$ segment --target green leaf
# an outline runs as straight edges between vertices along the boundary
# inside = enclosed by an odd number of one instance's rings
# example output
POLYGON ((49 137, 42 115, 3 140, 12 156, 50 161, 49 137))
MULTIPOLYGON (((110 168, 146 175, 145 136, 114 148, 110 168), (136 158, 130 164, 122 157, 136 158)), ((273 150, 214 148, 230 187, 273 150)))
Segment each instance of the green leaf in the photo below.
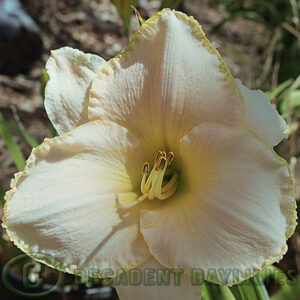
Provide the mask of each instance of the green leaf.
POLYGON ((285 94, 284 98, 281 103, 280 105, 280 109, 284 118, 288 116, 289 114, 293 116, 295 112, 300 106, 300 90, 294 90, 290 92, 285 94))
POLYGON ((132 10, 131 6, 137 7, 138 0, 112 0, 112 2, 116 7, 119 14, 123 22, 124 29, 126 37, 129 39, 129 30, 132 12, 132 10))
POLYGON ((289 79, 281 83, 281 84, 271 91, 266 92, 268 98, 272 100, 272 99, 277 97, 279 95, 289 87, 290 87, 293 82, 293 79, 289 79))
POLYGON ((220 289, 223 300, 236 300, 236 299, 233 294, 229 287, 225 286, 221 286, 220 284, 219 289, 220 289))
POLYGON ((283 285, 282 286, 280 290, 271 297, 271 300, 298 300, 300 297, 300 278, 299 276, 294 278, 296 280, 290 282, 288 281, 283 285))
POLYGON ((230 290, 234 296, 236 300, 243 300, 242 295, 241 297, 240 291, 238 285, 234 285, 230 287, 230 290))
POLYGON ((259 273, 257 273, 257 274, 253 276, 251 280, 255 288, 258 298, 258 299, 263 300, 268 300, 270 299, 267 291, 263 282, 262 278, 261 278, 259 273))
POLYGON ((42 69, 41 75, 40 78, 40 92, 43 99, 45 98, 45 91, 46 85, 50 78, 46 70, 47 69, 42 69))
POLYGON ((237 300, 269 300, 269 297, 263 282, 259 276, 259 273, 251 278, 244 281, 237 285, 230 287, 230 289, 232 293, 237 300))
POLYGON ((289 278, 280 268, 279 270, 279 268, 272 265, 265 269, 266 270, 260 272, 261 277, 265 280, 263 281, 269 281, 272 277, 275 282, 281 286, 281 287, 275 294, 271 296, 271 300, 298 300, 300 297, 300 276, 297 276, 297 272, 292 270, 288 271, 289 278))
POLYGON ((290 93, 290 102, 291 108, 296 108, 300 106, 300 90, 295 90, 290 93))
MULTIPOLYGON (((43 69, 41 73, 40 80, 40 92, 43 99, 44 101, 45 95, 45 90, 47 83, 48 82, 50 78, 46 70, 47 69, 43 69)), ((49 120, 48 123, 51 135, 53 137, 57 136, 57 132, 54 127, 50 120, 48 119, 49 120)), ((35 147, 34 145, 33 147, 35 147)))
POLYGON ((240 294, 242 298, 242 300, 258 300, 255 288, 250 279, 248 279, 239 284, 238 287, 240 294))
POLYGON ((11 122, 0 121, 0 125, 2 123, 6 123, 6 124, 9 128, 14 130, 21 135, 30 146, 33 147, 33 148, 38 146, 38 143, 34 137, 29 134, 24 130, 20 128, 17 124, 9 123, 11 122))
POLYGON ((218 285, 211 283, 202 279, 201 283, 202 291, 202 296, 203 300, 211 300, 220 299, 220 295, 218 287, 218 285))
POLYGON ((25 159, 19 147, 15 141, 1 113, 0 114, 0 122, 1 120, 0 127, 0 134, 3 139, 5 142, 6 146, 10 153, 15 163, 15 164, 19 171, 23 170, 25 166, 25 159))
POLYGON ((49 119, 48 123, 50 131, 52 137, 58 136, 58 134, 56 130, 50 120, 49 119))

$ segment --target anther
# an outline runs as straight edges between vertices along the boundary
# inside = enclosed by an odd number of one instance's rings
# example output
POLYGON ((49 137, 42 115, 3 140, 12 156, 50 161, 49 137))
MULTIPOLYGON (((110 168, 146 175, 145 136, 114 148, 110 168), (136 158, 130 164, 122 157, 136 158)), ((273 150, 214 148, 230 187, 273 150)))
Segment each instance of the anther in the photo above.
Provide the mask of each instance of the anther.
POLYGON ((166 159, 167 159, 167 166, 169 166, 173 160, 174 156, 174 153, 173 152, 169 152, 166 159))
POLYGON ((149 163, 146 162, 143 167, 142 174, 143 174, 141 182, 141 188, 140 186, 142 194, 145 194, 146 192, 146 178, 149 173, 149 163))
POLYGON ((164 169, 166 162, 166 158, 162 157, 159 164, 159 169, 162 170, 164 169))
POLYGON ((158 152, 155 158, 155 163, 159 161, 160 157, 164 154, 163 153, 162 151, 158 151, 158 152))
POLYGON ((145 163, 143 167, 142 175, 143 174, 144 175, 148 175, 149 173, 149 163, 145 163))

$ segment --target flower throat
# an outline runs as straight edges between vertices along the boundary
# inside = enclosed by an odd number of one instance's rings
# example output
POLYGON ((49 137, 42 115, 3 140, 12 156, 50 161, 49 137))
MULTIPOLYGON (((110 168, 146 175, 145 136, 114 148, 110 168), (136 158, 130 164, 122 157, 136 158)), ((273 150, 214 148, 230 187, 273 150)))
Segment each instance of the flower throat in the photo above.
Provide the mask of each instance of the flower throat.
POLYGON ((164 200, 168 198, 174 194, 177 188, 178 173, 172 169, 168 168, 171 164, 174 157, 174 153, 172 152, 167 153, 163 151, 159 151, 155 158, 153 168, 149 174, 150 166, 147 161, 143 166, 142 171, 141 190, 142 196, 126 204, 120 204, 118 196, 116 199, 116 203, 119 208, 130 208, 147 199, 151 200, 155 199, 164 200))

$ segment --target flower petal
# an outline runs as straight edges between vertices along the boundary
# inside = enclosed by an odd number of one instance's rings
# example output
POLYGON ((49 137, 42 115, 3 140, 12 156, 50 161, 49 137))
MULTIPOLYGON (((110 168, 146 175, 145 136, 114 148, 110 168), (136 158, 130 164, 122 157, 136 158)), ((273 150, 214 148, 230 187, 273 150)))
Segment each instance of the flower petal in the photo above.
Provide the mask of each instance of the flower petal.
POLYGON ((203 124, 196 127, 181 140, 180 153, 182 157, 183 171, 180 179, 181 185, 173 198, 168 199, 162 203, 149 202, 141 214, 141 230, 152 254, 159 262, 167 267, 183 268, 188 272, 193 268, 200 268, 208 280, 231 284, 249 277, 265 266, 281 259, 287 248, 285 240, 293 234, 296 224, 296 205, 294 197, 293 182, 288 166, 284 160, 278 157, 272 149, 267 146, 249 131, 231 128, 218 124, 203 124), (225 278, 219 270, 229 270, 225 278), (237 274, 232 271, 237 270, 237 274))
POLYGON ((46 69, 50 78, 46 86, 45 93, 45 107, 49 118, 60 135, 63 134, 73 129, 78 126, 87 122, 87 116, 88 98, 91 82, 94 77, 96 72, 100 70, 105 63, 105 60, 98 56, 90 54, 86 54, 78 50, 68 47, 64 47, 57 50, 51 51, 51 55, 46 64, 46 69))
POLYGON ((129 271, 126 275, 128 279, 128 285, 118 285, 116 287, 120 300, 130 300, 134 299, 153 300, 163 300, 170 299, 174 300, 179 299, 179 300, 186 299, 192 300, 201 299, 201 285, 197 282, 193 282, 191 277, 183 274, 183 270, 168 270, 161 265, 152 257, 144 263, 133 270, 129 271), (141 283, 133 286, 133 283, 138 282, 134 276, 136 274, 140 274, 141 283), (129 280, 133 278, 132 282, 129 280))
POLYGON ((198 22, 182 13, 165 9, 146 21, 135 35, 127 49, 117 57, 111 60, 97 75, 92 84, 89 107, 89 119, 108 119, 113 120, 132 131, 141 141, 152 157, 157 150, 170 148, 174 151, 180 138, 195 126, 202 122, 218 122, 235 126, 240 124, 243 117, 243 100, 240 92, 216 49, 207 40, 198 22))
POLYGON ((24 172, 18 173, 11 184, 11 189, 6 195, 5 213, 3 222, 7 229, 7 233, 17 246, 34 258, 38 258, 40 252, 49 255, 62 263, 62 270, 73 273, 78 269, 99 268, 126 269, 139 264, 150 256, 139 230, 139 207, 133 209, 129 212, 125 213, 115 207, 115 195, 119 195, 122 201, 129 201, 138 196, 135 192, 135 188, 139 185, 140 170, 142 158, 138 140, 126 129, 112 123, 105 123, 96 121, 82 125, 64 136, 52 139, 47 139, 38 148, 34 149, 28 161, 24 172))
POLYGON ((275 146, 284 138, 288 136, 282 132, 286 131, 287 126, 284 120, 278 113, 271 103, 266 94, 259 90, 251 90, 244 85, 242 83, 240 80, 236 79, 236 82, 240 89, 245 100, 245 127, 255 132, 263 139, 272 146, 275 146))

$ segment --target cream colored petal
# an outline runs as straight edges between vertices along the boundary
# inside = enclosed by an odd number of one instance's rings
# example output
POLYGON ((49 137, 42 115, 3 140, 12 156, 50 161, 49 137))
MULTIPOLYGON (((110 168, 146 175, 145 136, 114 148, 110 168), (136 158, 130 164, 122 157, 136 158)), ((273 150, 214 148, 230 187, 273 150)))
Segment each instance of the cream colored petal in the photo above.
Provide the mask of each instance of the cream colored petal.
POLYGON ((203 124, 196 127, 188 134, 182 138, 180 150, 182 161, 181 186, 173 197, 164 201, 149 201, 141 214, 141 230, 152 254, 159 262, 167 267, 183 268, 187 272, 191 272, 192 267, 203 270, 205 277, 210 280, 230 284, 240 281, 252 275, 257 271, 272 263, 281 259, 287 248, 285 240, 293 234, 296 224, 296 205, 294 197, 293 182, 288 166, 285 161, 278 157, 275 152, 250 132, 244 130, 234 129, 218 124, 203 124))
POLYGON ((99 121, 95 121, 80 126, 64 136, 52 139, 47 139, 38 148, 34 149, 28 161, 24 172, 17 174, 11 185, 11 189, 6 195, 6 200, 4 222, 8 234, 17 246, 30 255, 37 259, 39 253, 43 253, 55 258, 62 263, 61 268, 68 272, 74 273, 81 269, 94 268, 100 271, 104 268, 110 268, 114 270, 121 268, 128 269, 143 262, 149 255, 144 241, 139 229, 139 207, 125 212, 115 208, 115 197, 117 193, 123 202, 132 199, 138 196, 135 192, 139 182, 141 162, 142 159, 138 140, 126 129, 112 123, 103 123, 99 121))
POLYGON ((286 131, 287 126, 283 118, 279 115, 277 111, 271 103, 266 94, 259 90, 251 90, 246 87, 240 80, 236 79, 237 84, 239 87, 245 100, 245 128, 255 131, 259 136, 272 146, 275 146, 284 138, 288 136, 282 132, 286 131))
POLYGON ((109 62, 97 75, 93 82, 90 95, 89 112, 89 119, 108 119, 113 120, 130 129, 141 141, 150 155, 150 160, 156 151, 169 148, 174 151, 180 138, 195 126, 202 122, 212 121, 233 125, 240 124, 243 116, 243 100, 236 85, 219 54, 206 38, 198 22, 182 13, 166 9, 158 13, 143 24, 133 38, 128 48, 120 55, 109 62))
POLYGON ((60 135, 63 134, 82 124, 87 122, 87 116, 88 98, 91 82, 96 72, 100 70, 105 63, 105 60, 98 56, 90 54, 86 54, 76 49, 68 47, 64 47, 57 50, 51 51, 51 55, 46 64, 46 69, 50 78, 46 86, 45 93, 45 107, 49 118, 60 135))
POLYGON ((152 257, 141 265, 134 269, 126 273, 127 285, 119 283, 116 287, 120 300, 169 300, 167 299, 178 300, 186 299, 190 300, 197 299, 197 300, 201 299, 201 282, 194 277, 194 282, 191 276, 185 275, 181 269, 173 270, 169 270, 161 265, 152 257))

